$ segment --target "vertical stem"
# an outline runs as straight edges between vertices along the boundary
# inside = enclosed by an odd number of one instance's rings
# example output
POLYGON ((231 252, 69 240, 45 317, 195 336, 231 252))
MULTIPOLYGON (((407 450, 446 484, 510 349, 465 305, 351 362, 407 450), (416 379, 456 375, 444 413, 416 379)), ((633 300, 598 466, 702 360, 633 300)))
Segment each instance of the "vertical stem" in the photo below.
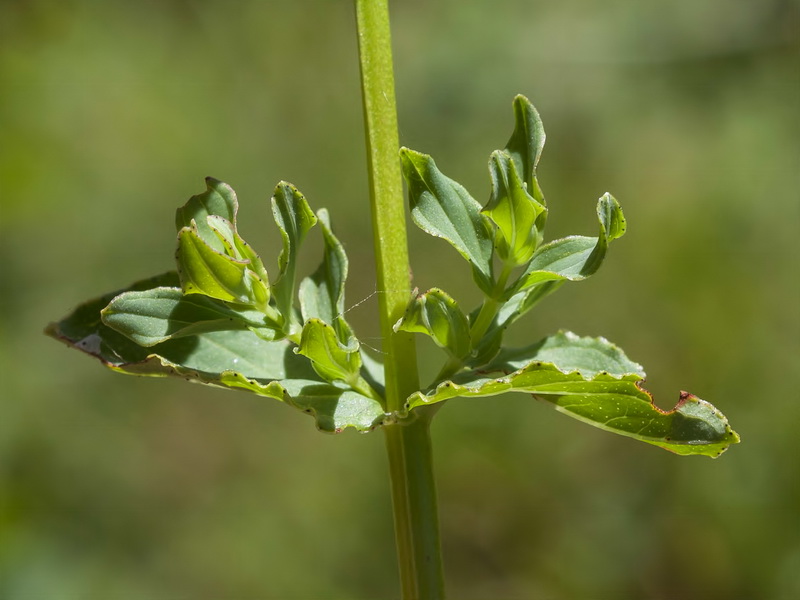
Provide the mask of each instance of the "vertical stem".
POLYGON ((390 469, 397 550, 403 600, 439 600, 444 598, 444 586, 435 484, 433 473, 430 431, 430 412, 421 416, 410 424, 385 427, 386 443, 390 469))
MULTIPOLYGON (((403 314, 410 295, 409 267, 401 173, 388 8, 388 0, 355 0, 373 230, 382 335, 386 354, 385 368, 387 409, 391 412, 401 410, 406 397, 420 388, 413 334, 392 331, 392 326, 403 314)), ((403 600, 443 599, 444 591, 435 486, 432 468, 430 432, 430 414, 423 413, 407 424, 388 425, 384 428, 389 462, 399 568, 403 600)))

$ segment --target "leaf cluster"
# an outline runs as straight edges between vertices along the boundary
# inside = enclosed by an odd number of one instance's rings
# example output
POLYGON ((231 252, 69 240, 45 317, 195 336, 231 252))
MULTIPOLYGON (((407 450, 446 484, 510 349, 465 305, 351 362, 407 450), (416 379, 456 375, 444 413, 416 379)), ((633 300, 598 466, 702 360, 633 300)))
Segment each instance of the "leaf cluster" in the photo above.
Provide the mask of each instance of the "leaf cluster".
POLYGON ((430 156, 403 147, 400 156, 408 188, 412 219, 423 231, 447 241, 468 262, 484 301, 467 314, 448 293, 436 287, 414 297, 394 330, 428 335, 445 353, 442 369, 431 385, 409 396, 401 412, 388 413, 384 397, 382 364, 366 354, 344 315, 348 259, 324 208, 314 212, 302 194, 290 183, 278 183, 270 203, 282 244, 273 281, 259 255, 237 231, 238 200, 227 184, 208 177, 207 188, 176 211, 176 270, 90 301, 47 329, 49 334, 97 358, 113 370, 137 375, 178 376, 194 382, 247 391, 279 400, 313 415, 320 430, 336 433, 350 427, 363 431, 415 419, 415 410, 454 398, 524 392, 553 404, 557 410, 595 426, 683 454, 717 456, 738 439, 723 416, 707 402, 685 392, 671 411, 660 410, 641 386, 645 372, 609 341, 560 332, 519 350, 502 347, 504 331, 565 282, 583 280, 599 270, 611 242, 625 234, 626 222, 618 202, 607 193, 597 201, 598 232, 595 236, 572 236, 547 242, 544 236, 548 210, 536 173, 546 136, 539 115, 527 99, 518 95, 513 102, 515 127, 506 145, 489 156, 491 195, 483 207, 462 186, 442 173, 430 156), (322 233, 323 255, 317 270, 300 280, 296 268, 302 243, 315 227, 322 233))

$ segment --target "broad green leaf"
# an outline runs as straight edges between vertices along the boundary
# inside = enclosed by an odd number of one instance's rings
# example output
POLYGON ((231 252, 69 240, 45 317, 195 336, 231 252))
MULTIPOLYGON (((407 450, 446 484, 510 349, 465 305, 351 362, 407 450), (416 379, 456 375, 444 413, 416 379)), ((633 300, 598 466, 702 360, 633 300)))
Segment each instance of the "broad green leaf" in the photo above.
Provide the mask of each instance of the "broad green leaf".
POLYGON ((516 266, 528 263, 541 240, 541 233, 536 226, 537 220, 547 209, 529 194, 519 176, 514 162, 508 153, 496 150, 490 157, 490 174, 492 182, 492 191, 490 199, 483 211, 498 227, 495 243, 495 247, 500 258, 516 266))
POLYGON ((297 325, 294 309, 294 298, 296 278, 297 255, 299 248, 308 232, 317 223, 317 218, 309 206, 304 196, 292 185, 286 182, 281 182, 277 186, 271 200, 274 219, 279 229, 283 246, 279 258, 279 276, 273 287, 277 305, 280 313, 297 325))
POLYGON ((184 227, 179 233, 176 257, 182 290, 187 294, 201 294, 224 301, 253 306, 266 312, 269 299, 269 291, 267 286, 254 271, 250 270, 250 260, 239 260, 215 250, 203 240, 194 226, 184 227))
POLYGON ((345 287, 348 271, 348 260, 343 247, 332 231, 327 210, 322 209, 316 213, 322 230, 324 242, 323 260, 312 276, 304 278, 300 285, 299 294, 301 315, 304 322, 310 319, 315 318, 334 326, 339 340, 345 345, 349 344, 352 333, 343 316, 345 309, 345 287))
POLYGON ((158 277, 138 282, 126 290, 115 292, 83 304, 62 320, 49 326, 46 331, 51 336, 98 359, 109 368, 122 373, 159 377, 173 376, 214 386, 243 390, 280 400, 314 416, 319 429, 328 432, 338 432, 351 427, 361 431, 369 431, 382 424, 386 417, 380 402, 350 390, 343 390, 320 379, 307 359, 294 353, 288 341, 268 342, 246 329, 210 332, 174 339, 145 348, 104 324, 101 319, 101 310, 122 293, 165 287, 175 287, 178 283, 177 273, 169 273, 158 277))
POLYGON ((543 197, 536 181, 535 171, 544 146, 546 137, 541 119, 537 111, 526 97, 518 94, 514 99, 513 106, 515 121, 515 127, 505 149, 515 163, 517 172, 527 187, 528 192, 538 201, 543 204, 543 197))
POLYGON ((262 312, 251 310, 237 310, 220 301, 198 294, 184 294, 178 287, 157 287, 149 290, 125 292, 117 296, 100 313, 104 324, 123 334, 141 346, 148 347, 172 339, 194 335, 204 332, 249 329, 264 339, 275 340, 281 324, 269 323, 262 312))
POLYGON ((354 387, 360 376, 361 360, 358 344, 355 339, 351 338, 353 343, 348 346, 343 345, 339 340, 333 326, 318 319, 313 318, 306 321, 302 331, 300 345, 295 351, 300 355, 307 357, 312 363, 314 369, 326 381, 342 381, 354 387))
POLYGON ((418 392, 409 397, 405 407, 411 409, 457 397, 471 397, 495 395, 507 392, 525 392, 552 403, 561 412, 599 428, 646 442, 683 455, 699 454, 714 457, 718 456, 730 445, 739 441, 738 435, 731 430, 726 418, 709 403, 685 392, 672 410, 666 412, 655 405, 651 396, 640 385, 643 380, 641 368, 628 360, 620 350, 601 339, 589 339, 561 334, 498 362, 499 374, 494 376, 486 367, 476 371, 463 372, 426 393, 418 392), (510 373, 504 369, 524 365, 510 373), (563 365, 551 361, 564 361, 563 365), (629 368, 634 372, 624 373, 629 368))
POLYGON ((577 281, 584 279, 596 272, 605 257, 609 242, 622 236, 626 229, 626 223, 621 209, 617 201, 610 194, 606 194, 598 200, 597 211, 600 229, 599 237, 571 236, 548 243, 538 249, 523 274, 511 289, 513 294, 535 285, 548 281, 568 280, 577 281))
POLYGON ((486 218, 481 213, 481 207, 469 194, 464 187, 441 173, 430 156, 403 147, 400 151, 404 175, 408 185, 412 219, 425 232, 448 241, 472 265, 474 278, 481 288, 489 294, 492 287, 491 266, 493 235, 486 218))
POLYGON ((470 327, 466 317, 454 299, 440 289, 434 288, 416 297, 409 305, 404 316, 394 326, 395 331, 417 332, 429 335, 438 346, 446 350, 453 359, 463 359, 470 351, 470 327))

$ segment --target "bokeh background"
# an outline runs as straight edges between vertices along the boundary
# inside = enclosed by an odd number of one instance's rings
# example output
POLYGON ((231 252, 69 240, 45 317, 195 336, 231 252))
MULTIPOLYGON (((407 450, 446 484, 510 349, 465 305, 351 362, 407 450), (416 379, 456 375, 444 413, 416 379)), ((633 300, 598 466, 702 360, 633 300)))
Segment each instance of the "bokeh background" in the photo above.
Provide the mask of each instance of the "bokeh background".
MULTIPOLYGON (((520 345, 562 328, 610 338, 648 368, 648 385, 661 407, 670 408, 683 388, 717 404, 744 440, 719 459, 685 458, 584 426, 523 395, 451 402, 439 415, 434 430, 447 579, 451 598, 638 599, 800 598, 800 342, 800 176, 800 53, 798 3, 790 0, 437 1, 397 0, 392 6, 401 142, 435 156, 440 167, 484 202, 488 197, 487 155, 508 140, 513 94, 526 93, 540 110, 549 137, 538 174, 551 208, 548 238, 596 231, 595 200, 607 190, 624 206, 630 227, 596 277, 564 288, 519 325, 510 341, 520 345)), ((398 596, 383 435, 320 435, 308 417, 272 400, 172 381, 123 377, 41 335, 42 328, 81 301, 172 267, 174 210, 214 175, 238 191, 243 232, 272 266, 279 246, 266 202, 279 179, 295 182, 315 207, 327 206, 352 261, 349 287, 350 318, 360 336, 379 348, 353 14, 350 1, 4 0, 0 2, 0 368, 0 598, 7 600, 383 599, 398 596)), ((466 264, 441 241, 410 228, 415 286, 446 288, 469 309, 477 300, 466 264)), ((314 267, 319 246, 310 245, 304 264, 314 267)), ((421 343, 420 354, 427 365, 434 350, 421 343)))

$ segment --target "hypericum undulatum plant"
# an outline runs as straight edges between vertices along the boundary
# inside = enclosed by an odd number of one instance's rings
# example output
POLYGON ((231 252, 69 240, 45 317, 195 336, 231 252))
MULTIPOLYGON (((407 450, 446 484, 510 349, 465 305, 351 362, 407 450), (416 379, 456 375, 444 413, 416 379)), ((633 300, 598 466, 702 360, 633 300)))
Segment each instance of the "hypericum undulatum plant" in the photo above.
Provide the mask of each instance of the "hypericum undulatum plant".
POLYGON ((544 242, 548 209, 535 172, 546 137, 538 113, 525 97, 514 99, 515 129, 504 149, 493 151, 489 163, 492 191, 484 208, 461 185, 443 174, 430 156, 405 148, 400 151, 413 220, 424 232, 448 241, 467 262, 484 301, 467 313, 443 289, 433 288, 414 297, 394 329, 428 335, 444 353, 441 371, 429 385, 408 397, 401 410, 388 411, 383 394, 383 368, 377 359, 366 352, 344 316, 348 260, 323 208, 314 213, 304 196, 291 184, 279 182, 271 199, 272 211, 283 244, 273 282, 256 250, 237 232, 237 196, 227 184, 207 177, 207 189, 177 210, 176 269, 86 303, 47 330, 52 336, 94 356, 116 371, 141 375, 171 375, 206 384, 244 390, 279 400, 313 415, 320 431, 367 430, 414 419, 416 409, 456 398, 524 392, 553 404, 556 409, 583 422, 682 454, 717 456, 738 439, 723 415, 710 404, 684 391, 673 410, 661 410, 641 385, 646 373, 606 339, 582 337, 563 330, 520 349, 502 346, 504 331, 567 281, 580 281, 598 271, 610 244, 626 232, 626 222, 618 202, 608 193, 597 200, 597 236, 575 236, 544 242), (301 279, 296 272, 297 256, 304 240, 313 228, 321 230, 325 247, 317 271, 301 279))

